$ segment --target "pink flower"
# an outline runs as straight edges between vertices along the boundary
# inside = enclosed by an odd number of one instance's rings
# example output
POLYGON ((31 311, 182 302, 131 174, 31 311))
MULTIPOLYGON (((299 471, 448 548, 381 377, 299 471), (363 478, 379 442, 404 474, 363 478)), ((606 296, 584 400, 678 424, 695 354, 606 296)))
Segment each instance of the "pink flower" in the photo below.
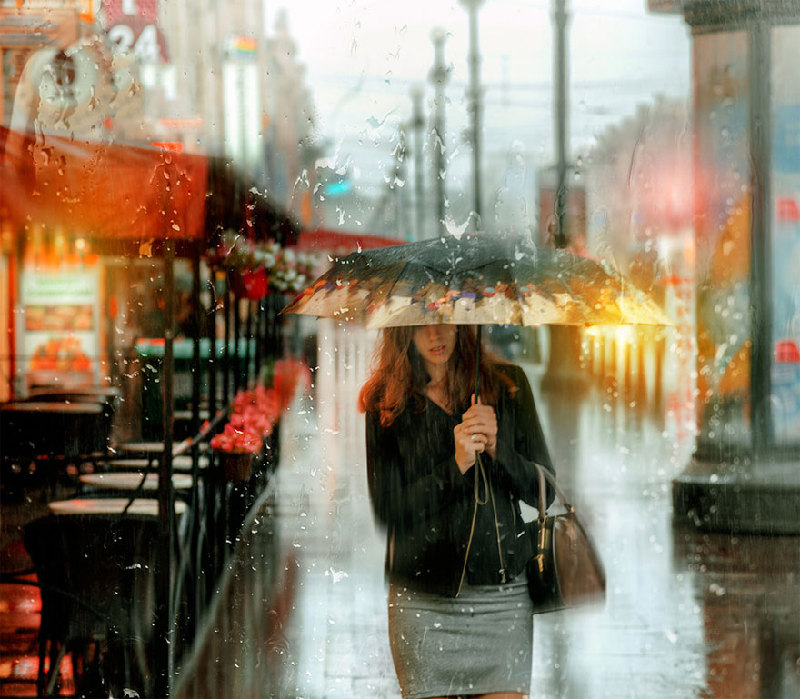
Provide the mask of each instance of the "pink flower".
POLYGON ((213 449, 220 451, 231 453, 247 453, 256 454, 261 448, 262 444, 262 440, 261 436, 249 431, 236 429, 229 423, 225 425, 223 432, 219 433, 212 438, 210 444, 213 449))
POLYGON ((213 437, 210 444, 213 449, 233 453, 256 453, 263 447, 265 439, 271 434, 282 410, 286 408, 294 395, 298 382, 302 382, 307 391, 310 386, 310 371, 302 361, 290 359, 276 361, 273 386, 267 388, 260 384, 251 389, 238 391, 234 397, 228 423, 224 426, 223 431, 213 437))

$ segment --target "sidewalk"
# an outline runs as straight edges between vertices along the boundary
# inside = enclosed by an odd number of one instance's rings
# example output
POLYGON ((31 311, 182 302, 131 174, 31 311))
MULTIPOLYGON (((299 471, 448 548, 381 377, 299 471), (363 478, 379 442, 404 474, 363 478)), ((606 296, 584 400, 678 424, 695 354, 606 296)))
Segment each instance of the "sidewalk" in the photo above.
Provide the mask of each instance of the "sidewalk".
MULTIPOLYGON (((646 699, 800 697, 797 658, 800 654, 800 541, 786 538, 731 539, 672 528, 671 481, 686 467, 693 444, 676 439, 668 422, 592 390, 584 398, 539 392, 540 367, 529 366, 529 372, 562 486, 585 519, 605 559, 608 591, 605 608, 548 614, 536 618, 532 697, 582 699, 633 697, 646 699)), ((310 402, 289 414, 283 424, 282 458, 273 486, 238 550, 234 574, 197 666, 183 671, 188 679, 177 695, 187 697, 224 696, 329 698, 336 697, 399 697, 387 641, 382 537, 375 531, 366 491, 361 419, 353 410, 341 414, 339 426, 326 426, 326 395, 319 395, 316 411, 310 402), (261 561, 277 564, 272 572, 261 561)), ((338 384, 337 411, 354 404, 356 387, 338 384)))
POLYGON ((226 580, 222 584, 217 609, 207 628, 198 653, 176 688, 176 696, 196 699, 218 697, 348 697, 400 697, 388 648, 383 571, 383 538, 374 528, 366 490, 363 445, 339 431, 320 430, 318 414, 307 399, 286 415, 282 424, 281 461, 270 487, 244 527, 226 580))
MULTIPOLYGON (((541 365, 526 365, 561 485, 585 520, 603 556, 608 580, 605 607, 538 616, 535 621, 532 699, 754 699, 796 699, 800 694, 800 537, 712 534, 674 525, 672 513, 672 484, 691 458, 693 439, 668 416, 656 415, 597 387, 581 394, 541 391, 541 365)), ((374 525, 366 489, 362 418, 355 410, 355 398, 365 370, 363 348, 331 337, 335 351, 321 353, 315 397, 299 398, 281 422, 281 463, 242 530, 226 576, 220 581, 216 607, 201 630, 195 654, 179 666, 174 695, 183 699, 255 698, 298 699, 400 699, 387 639, 383 538, 374 525)), ((19 587, 19 605, 9 597, 1 600, 18 611, 0 616, 5 621, 4 662, 16 657, 29 664, 27 676, 35 677, 35 658, 30 657, 37 619, 25 612, 27 588, 19 587)))

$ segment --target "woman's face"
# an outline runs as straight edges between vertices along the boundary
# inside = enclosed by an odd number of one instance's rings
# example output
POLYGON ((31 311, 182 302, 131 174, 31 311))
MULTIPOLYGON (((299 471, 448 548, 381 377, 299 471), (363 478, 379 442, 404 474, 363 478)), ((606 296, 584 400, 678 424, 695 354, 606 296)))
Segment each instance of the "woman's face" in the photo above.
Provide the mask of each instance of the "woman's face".
POLYGON ((452 355, 456 344, 457 326, 444 324, 442 325, 431 325, 417 326, 414 331, 413 338, 413 343, 423 360, 429 375, 434 379, 439 378, 444 370, 445 366, 452 355))

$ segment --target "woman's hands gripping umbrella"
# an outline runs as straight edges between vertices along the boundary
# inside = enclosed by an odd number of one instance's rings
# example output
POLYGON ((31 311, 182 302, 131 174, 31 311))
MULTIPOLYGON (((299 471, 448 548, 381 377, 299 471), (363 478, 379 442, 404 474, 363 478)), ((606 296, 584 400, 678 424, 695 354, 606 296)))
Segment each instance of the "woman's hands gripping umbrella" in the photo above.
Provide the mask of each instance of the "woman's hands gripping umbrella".
POLYGON ((491 458, 496 458, 497 440, 497 421, 494 406, 476 402, 474 394, 471 399, 471 407, 463 414, 462 421, 454 427, 455 450, 455 458, 457 466, 462 473, 466 473, 475 463, 476 453, 487 453, 491 458))

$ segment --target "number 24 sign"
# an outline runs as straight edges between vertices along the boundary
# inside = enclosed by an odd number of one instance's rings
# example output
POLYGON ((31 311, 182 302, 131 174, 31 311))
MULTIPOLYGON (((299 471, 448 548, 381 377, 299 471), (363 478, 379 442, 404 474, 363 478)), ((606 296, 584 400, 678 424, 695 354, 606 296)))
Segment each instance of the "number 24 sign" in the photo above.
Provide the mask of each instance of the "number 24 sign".
POLYGON ((147 63, 167 62, 166 44, 163 35, 154 23, 146 23, 135 17, 130 17, 127 22, 116 24, 108 30, 108 37, 116 45, 118 50, 122 52, 132 51, 138 60, 147 63))

